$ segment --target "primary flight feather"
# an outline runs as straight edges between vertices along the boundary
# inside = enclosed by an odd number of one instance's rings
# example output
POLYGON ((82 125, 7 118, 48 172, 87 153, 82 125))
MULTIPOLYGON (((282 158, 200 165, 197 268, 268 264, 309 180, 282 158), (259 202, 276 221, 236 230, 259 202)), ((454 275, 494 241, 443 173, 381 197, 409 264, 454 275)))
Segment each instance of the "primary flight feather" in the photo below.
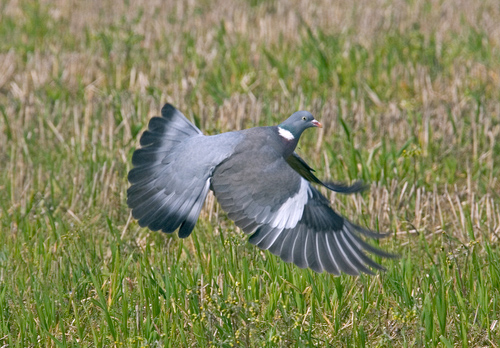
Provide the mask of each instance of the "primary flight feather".
POLYGON ((188 237, 193 230, 209 190, 213 191, 220 205, 245 233, 250 234, 249 242, 278 256, 286 262, 292 262, 301 268, 310 268, 317 272, 325 271, 337 275, 343 272, 352 275, 362 273, 373 274, 371 269, 384 269, 366 255, 364 251, 383 257, 395 257, 370 245, 362 239, 361 235, 376 238, 386 236, 365 229, 352 223, 339 215, 330 207, 330 203, 311 183, 317 184, 340 193, 354 193, 363 190, 364 186, 359 181, 351 186, 321 181, 313 173, 313 169, 294 152, 302 132, 309 127, 322 127, 308 111, 298 111, 278 126, 260 127, 210 136, 206 136, 180 112, 169 103, 162 108, 161 117, 153 117, 140 140, 141 147, 134 152, 132 159, 133 168, 128 174, 130 184, 127 202, 140 226, 169 233, 179 229, 179 238, 188 237))

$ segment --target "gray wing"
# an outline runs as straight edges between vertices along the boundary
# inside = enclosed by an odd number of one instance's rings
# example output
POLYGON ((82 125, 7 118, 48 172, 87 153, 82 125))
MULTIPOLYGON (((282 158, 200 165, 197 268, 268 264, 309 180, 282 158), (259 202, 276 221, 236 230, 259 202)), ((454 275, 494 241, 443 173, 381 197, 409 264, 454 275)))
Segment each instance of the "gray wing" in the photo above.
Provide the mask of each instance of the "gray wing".
POLYGON ((140 142, 142 148, 136 150, 133 155, 132 161, 134 168, 129 172, 128 179, 131 184, 127 192, 128 197, 127 204, 132 210, 133 217, 138 220, 140 226, 169 233, 173 232, 180 226, 179 237, 183 238, 188 236, 193 230, 210 187, 210 177, 214 167, 230 154, 239 136, 230 133, 225 137, 211 137, 205 136, 177 110, 167 103, 162 110, 162 117, 155 117, 150 120, 148 129, 142 136, 140 142))
POLYGON ((356 181, 351 185, 347 185, 342 183, 328 182, 324 182, 317 178, 313 173, 314 169, 309 166, 296 152, 289 156, 286 160, 288 164, 304 178, 309 181, 314 183, 319 184, 335 192, 346 194, 358 193, 363 191, 368 187, 361 181, 356 181))
POLYGON ((364 229, 351 223, 333 211, 328 200, 307 181, 288 165, 286 161, 273 153, 271 149, 263 148, 258 156, 235 154, 215 168, 212 180, 212 186, 218 201, 231 219, 248 234, 253 233, 248 242, 270 251, 287 262, 292 262, 302 268, 308 267, 317 272, 325 271, 337 275, 342 272, 357 276, 360 272, 374 274, 368 267, 384 269, 365 254, 367 252, 384 257, 394 257, 373 247, 361 239, 361 235, 377 238, 384 236, 364 229))

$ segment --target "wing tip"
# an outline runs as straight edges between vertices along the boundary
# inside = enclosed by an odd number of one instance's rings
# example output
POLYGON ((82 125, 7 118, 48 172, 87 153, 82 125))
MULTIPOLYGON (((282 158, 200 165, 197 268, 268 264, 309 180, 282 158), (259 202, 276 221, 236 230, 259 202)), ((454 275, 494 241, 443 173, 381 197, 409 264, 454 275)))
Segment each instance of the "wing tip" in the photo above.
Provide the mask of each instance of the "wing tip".
POLYGON ((188 219, 186 219, 181 225, 178 232, 178 237, 182 239, 184 239, 190 236, 190 235, 194 229, 196 222, 195 220, 194 223, 188 219))
POLYGON ((343 194, 351 194, 360 193, 366 191, 370 186, 371 185, 365 183, 361 180, 357 180, 359 181, 355 181, 352 185, 344 184, 345 183, 328 182, 322 182, 322 185, 331 190, 332 191, 343 194))
POLYGON ((169 103, 165 103, 161 110, 161 113, 162 117, 167 118, 168 118, 169 115, 178 111, 173 105, 169 103))

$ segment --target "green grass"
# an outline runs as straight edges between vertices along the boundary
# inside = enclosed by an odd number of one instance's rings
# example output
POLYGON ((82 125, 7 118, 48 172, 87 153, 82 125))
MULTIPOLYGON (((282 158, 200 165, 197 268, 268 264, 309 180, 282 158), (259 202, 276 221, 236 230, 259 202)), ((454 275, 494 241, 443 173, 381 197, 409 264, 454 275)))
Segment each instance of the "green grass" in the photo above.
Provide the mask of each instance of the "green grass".
POLYGON ((500 256, 498 245, 500 218, 500 89, 499 9, 494 0, 456 4, 437 1, 373 2, 289 6, 277 1, 221 1, 179 5, 105 1, 92 4, 22 0, 18 2, 0 1, 0 345, 11 347, 211 347, 496 347, 500 341, 500 256), (373 277, 336 277, 300 269, 250 245, 210 196, 193 234, 185 240, 140 228, 126 206, 127 173, 142 130, 166 101, 174 104, 208 134, 279 122, 298 109, 310 110, 325 128, 304 133, 298 151, 318 172, 319 177, 348 182, 361 178, 372 185, 366 194, 354 196, 329 195, 336 210, 362 225, 394 234, 379 247, 402 255, 400 260, 379 260, 388 270, 373 277))

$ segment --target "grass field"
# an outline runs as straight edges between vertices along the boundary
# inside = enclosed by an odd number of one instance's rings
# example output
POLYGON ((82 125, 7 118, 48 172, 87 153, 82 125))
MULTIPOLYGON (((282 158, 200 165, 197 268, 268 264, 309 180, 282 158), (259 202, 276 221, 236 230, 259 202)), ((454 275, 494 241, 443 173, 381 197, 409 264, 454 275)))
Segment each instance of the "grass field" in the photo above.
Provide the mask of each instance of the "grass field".
POLYGON ((500 347, 500 333, 500 49, 500 7, 497 0, 443 1, 439 0, 283 1, 63 1, 0 0, 0 347, 500 347), (373 277, 339 277, 302 270, 250 245, 210 196, 191 237, 184 240, 138 227, 126 205, 127 173, 131 166, 131 156, 142 130, 165 102, 171 102, 208 134, 256 126, 277 124, 298 109, 310 110, 325 128, 306 131, 297 150, 317 171, 319 177, 348 182, 361 179, 371 184, 366 193, 352 196, 330 195, 334 208, 362 226, 394 233, 379 246, 402 256, 399 260, 379 260, 388 270, 373 277))

